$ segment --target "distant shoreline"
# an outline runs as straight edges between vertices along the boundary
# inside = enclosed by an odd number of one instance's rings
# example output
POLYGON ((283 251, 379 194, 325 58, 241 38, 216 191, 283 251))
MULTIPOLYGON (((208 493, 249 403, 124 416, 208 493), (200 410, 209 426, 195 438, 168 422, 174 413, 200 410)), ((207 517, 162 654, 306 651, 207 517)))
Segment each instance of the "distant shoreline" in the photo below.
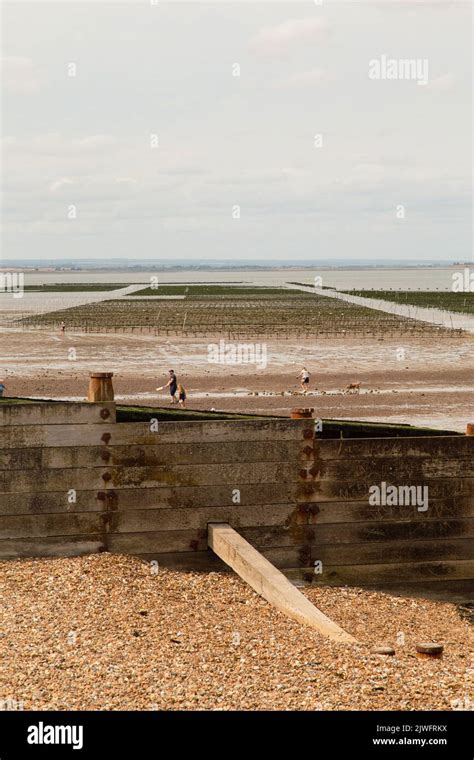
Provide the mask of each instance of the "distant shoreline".
POLYGON ((164 265, 136 266, 116 266, 96 267, 92 266, 80 268, 42 266, 8 265, 0 266, 0 272, 18 272, 29 273, 78 275, 108 272, 136 273, 145 272, 183 272, 190 271, 197 272, 201 271, 205 273, 212 272, 247 271, 251 272, 282 271, 294 272, 311 270, 318 271, 344 271, 405 270, 409 269, 416 270, 428 269, 433 270, 458 268, 472 266, 473 262, 430 263, 426 264, 419 263, 413 264, 342 264, 338 265, 320 264, 316 263, 305 265, 242 265, 215 266, 207 265, 198 266, 194 265, 186 265, 168 266, 164 265))

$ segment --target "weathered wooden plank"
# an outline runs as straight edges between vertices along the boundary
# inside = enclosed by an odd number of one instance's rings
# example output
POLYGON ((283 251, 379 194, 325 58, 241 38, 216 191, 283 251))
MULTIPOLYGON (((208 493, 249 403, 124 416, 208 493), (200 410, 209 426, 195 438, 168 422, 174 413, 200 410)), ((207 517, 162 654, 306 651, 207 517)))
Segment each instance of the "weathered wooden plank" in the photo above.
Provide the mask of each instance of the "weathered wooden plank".
MULTIPOLYGON (((76 512, 87 512, 102 511, 106 508, 103 500, 97 498, 98 491, 76 491, 75 498, 75 503, 71 503, 71 496, 66 489, 62 491, 39 493, 0 493, 0 515, 39 514, 48 514, 76 512)), ((136 503, 138 493, 134 489, 133 496, 136 503)))
MULTIPOLYGON (((436 589, 439 584, 440 593, 454 596, 455 591, 449 592, 448 588, 461 588, 460 599, 472 598, 473 561, 462 561, 455 563, 412 563, 397 576, 397 566, 391 566, 393 571, 384 577, 379 569, 384 566, 376 565, 363 566, 354 567, 355 572, 343 572, 348 568, 334 569, 331 578, 318 576, 304 568, 286 568, 281 570, 286 576, 295 581, 310 580, 312 584, 324 586, 353 586, 384 589, 393 594, 396 589, 409 590, 411 595, 416 595, 436 597, 436 589)), ((228 570, 223 562, 209 551, 166 553, 153 552, 134 554, 147 563, 157 563, 158 567, 174 571, 197 572, 224 572, 228 570)), ((156 566, 150 565, 150 572, 155 572, 156 566)))
POLYGON ((161 553, 191 552, 204 551, 207 547, 207 528, 203 530, 176 530, 139 532, 129 533, 108 533, 106 543, 109 552, 123 554, 139 554, 156 552, 161 553))
POLYGON ((104 544, 100 536, 94 537, 90 535, 78 536, 61 536, 4 540, 0 541, 0 559, 9 559, 33 557, 63 557, 76 556, 99 552, 105 550, 104 544))
MULTIPOLYGON (((397 541, 351 544, 309 544, 290 547, 268 547, 257 541, 255 545, 267 559, 280 568, 288 568, 300 566, 314 570, 316 561, 322 563, 322 576, 329 572, 333 566, 349 566, 355 570, 358 566, 379 565, 385 567, 402 564, 434 561, 447 562, 462 560, 470 560, 474 555, 474 539, 451 539, 420 541, 397 541)), ((253 536, 250 530, 244 528, 240 531, 248 540, 253 536)), ((201 548, 200 543, 196 548, 201 548)))
MULTIPOLYGON (((136 540, 159 545, 161 551, 186 551, 205 547, 208 523, 228 519, 248 541, 260 549, 293 547, 295 553, 289 561, 298 556, 311 565, 315 559, 343 564, 346 560, 354 564, 366 561, 400 561, 406 556, 423 557, 426 550, 432 551, 433 558, 445 556, 452 539, 468 538, 474 534, 474 520, 390 523, 382 528, 378 523, 323 525, 294 524, 290 505, 275 505, 243 507, 239 505, 209 508, 167 509, 101 513, 93 512, 77 513, 71 509, 68 513, 12 516, 0 517, 0 538, 27 537, 95 533, 107 530, 111 540, 110 549, 120 551, 133 551, 134 534, 138 534, 136 540), (180 543, 172 536, 171 532, 179 533, 180 543), (120 542, 120 533, 126 537, 120 542), (116 541, 112 534, 119 534, 116 541), (435 539, 432 546, 429 539, 435 539)), ((460 552, 464 547, 456 543, 455 550, 460 552)), ((474 546, 465 544, 473 552, 474 546)))
POLYGON ((192 513, 195 509, 219 507, 236 509, 235 516, 239 515, 239 510, 252 505, 256 507, 271 505, 287 504, 292 523, 299 525, 337 525, 348 523, 374 522, 381 525, 386 521, 396 523, 410 521, 425 523, 440 520, 462 519, 474 515, 474 497, 455 497, 448 499, 431 499, 427 513, 421 514, 412 506, 389 507, 372 506, 362 501, 341 502, 337 501, 304 503, 296 504, 294 484, 261 484, 257 485, 237 483, 235 489, 228 486, 206 486, 177 488, 163 487, 141 489, 105 490, 76 490, 76 503, 70 503, 68 490, 39 493, 0 493, 0 515, 53 513, 114 510, 122 512, 164 509, 189 509, 192 513), (239 492, 240 504, 235 504, 236 491, 239 492))
MULTIPOLYGON (((170 444, 158 443, 146 445, 114 446, 53 447, 41 448, 37 447, 0 449, 0 470, 25 469, 39 469, 74 468, 114 466, 131 467, 168 465, 170 461, 170 444)), ((202 464, 262 462, 290 462, 304 456, 301 452, 301 444, 295 441, 239 442, 226 442, 179 444, 173 446, 172 461, 181 464, 202 464)))
MULTIPOLYGON (((300 477, 300 482, 298 488, 298 500, 304 503, 338 501, 355 501, 359 500, 367 502, 370 494, 369 489, 374 485, 379 485, 382 480, 363 480, 351 479, 343 480, 332 478, 327 478, 316 480, 309 478, 304 479, 300 477)), ((429 499, 451 498, 459 496, 474 496, 474 478, 464 477, 462 478, 427 478, 417 483, 412 480, 408 485, 427 485, 429 489, 429 499)), ((399 485, 407 485, 406 481, 399 485)))
POLYGON ((417 513, 409 519, 401 520, 375 520, 368 522, 320 523, 317 515, 313 522, 311 517, 294 509, 290 515, 284 528, 297 540, 307 543, 327 544, 334 543, 343 544, 365 543, 369 541, 400 541, 409 540, 414 541, 432 538, 440 539, 448 537, 466 538, 474 535, 474 518, 438 519, 430 519, 417 513))
MULTIPOLYGON (((20 448, 24 446, 42 447, 79 446, 101 445, 104 434, 108 436, 108 444, 113 445, 154 445, 158 443, 174 444, 241 441, 245 442, 286 441, 304 441, 304 432, 308 427, 308 420, 260 420, 238 421, 226 420, 215 422, 206 421, 180 422, 160 422, 152 430, 148 422, 103 424, 99 430, 94 424, 82 424, 77 428, 67 424, 44 425, 31 423, 26 426, 0 426, 0 448, 20 448)), ((315 424, 310 422, 311 431, 315 424)))
MULTIPOLYGON (((323 574, 335 565, 356 567, 360 565, 379 564, 384 565, 426 561, 450 561, 468 559, 474 557, 474 539, 452 539, 421 541, 408 541, 349 544, 299 544, 279 546, 269 546, 263 529, 239 527, 239 533, 278 568, 306 567, 312 572, 316 562, 321 562, 323 574)), ((207 528, 203 529, 154 531, 126 533, 107 533, 106 544, 110 552, 129 554, 157 552, 161 553, 198 551, 206 549, 207 528)))
POLYGON ((262 597, 289 617, 318 631, 330 639, 343 643, 357 643, 354 638, 318 609, 280 573, 277 569, 237 532, 226 523, 209 524, 209 547, 262 597))
POLYGON ((58 425, 97 424, 114 423, 116 418, 114 402, 91 403, 65 402, 53 402, 49 403, 34 403, 0 404, 0 426, 13 426, 58 425))
POLYGON ((104 439, 111 440, 117 429, 123 431, 124 426, 127 430, 127 435, 119 436, 129 440, 120 441, 125 444, 129 442, 140 443, 144 442, 142 438, 147 438, 150 444, 154 441, 148 427, 145 423, 133 423, 142 430, 136 430, 136 441, 134 432, 128 430, 129 426, 118 423, 111 424, 105 422, 100 426, 88 423, 78 425, 62 424, 50 425, 34 424, 26 426, 0 426, 0 449, 36 448, 51 447, 104 445, 104 439), (146 435, 142 434, 147 431, 146 435))
MULTIPOLYGON (((378 584, 374 583, 358 583, 357 587, 378 591, 394 596, 410 597, 416 599, 424 599, 444 601, 453 603, 468 604, 474 603, 474 590, 472 580, 454 580, 430 582, 423 580, 421 581, 410 581, 378 584)), ((282 569, 282 571, 291 581, 299 584, 303 583, 308 590, 312 586, 313 575, 309 576, 303 568, 282 569)), ((328 585, 321 582, 315 582, 316 587, 328 585)))
POLYGON ((462 580, 438 581, 432 584, 423 582, 411 582, 407 581, 402 584, 396 584, 386 583, 381 587, 374 585, 367 587, 375 590, 380 590, 385 592, 394 596, 398 596, 418 598, 424 598, 432 600, 447 601, 453 603, 470 604, 474 603, 474 585, 471 580, 462 580))
POLYGON ((447 458, 443 460, 430 461, 425 459, 423 466, 423 477, 428 478, 442 477, 445 478, 473 477, 474 473, 474 456, 469 458, 457 459, 447 458))
MULTIPOLYGON (((299 508, 302 512, 307 514, 307 521, 313 523, 324 524, 328 523, 363 522, 375 521, 379 522, 412 519, 418 520, 420 516, 416 506, 406 505, 395 506, 383 505, 371 505, 366 501, 319 501, 310 503, 300 503, 299 508)), ((428 511, 422 514, 425 520, 440 519, 461 518, 474 516, 474 496, 458 496, 439 498, 434 498, 430 495, 428 511)))
POLYGON ((474 477, 474 457, 452 459, 447 455, 442 459, 431 460, 420 457, 387 458, 351 460, 309 460, 301 465, 302 476, 317 481, 321 479, 346 480, 357 480, 378 484, 384 481, 388 483, 416 485, 423 482, 427 479, 442 478, 474 477), (306 470, 306 476, 302 473, 306 470))
POLYGON ((107 509, 124 511, 186 508, 192 511, 204 507, 258 507, 272 504, 279 505, 288 503, 288 509, 296 507, 295 483, 244 484, 238 483, 233 487, 226 486, 154 487, 139 489, 135 488, 116 490, 76 490, 76 503, 70 504, 68 490, 24 493, 0 493, 0 514, 8 515, 13 514, 97 511, 107 509), (240 504, 235 504, 235 498, 240 498, 240 504))
POLYGON ((373 439, 352 439, 330 440, 315 439, 314 442, 309 442, 314 449, 313 457, 324 460, 358 460, 364 458, 374 459, 415 457, 436 459, 440 458, 465 457, 474 457, 474 436, 431 436, 429 437, 385 438, 373 439))
POLYGON ((0 471, 0 493, 39 493, 43 491, 67 491, 83 489, 102 489, 106 487, 111 476, 108 468, 79 468, 81 469, 33 470, 0 471))
MULTIPOLYGON (((280 515, 280 522, 260 524, 239 520, 239 531, 255 546, 279 547, 299 545, 303 547, 309 546, 315 550, 324 545, 332 545, 340 547, 347 545, 357 552, 357 546, 365 546, 371 543, 401 545, 408 542, 414 544, 435 539, 438 545, 445 540, 458 539, 474 539, 474 519, 439 521, 412 521, 394 522, 381 524, 377 522, 368 523, 312 524, 299 524, 293 521, 293 512, 285 522, 280 515)), ((210 522, 215 510, 205 510, 201 518, 207 518, 211 514, 210 522)), ((239 511, 233 511, 232 520, 238 520, 239 511)), ((262 514, 262 519, 268 519, 266 514, 262 514)), ((201 523, 195 527, 204 527, 201 523)))
MULTIPOLYGON (((419 458, 391 459, 348 461, 327 460, 323 461, 306 461, 303 450, 298 442, 225 442, 206 444, 177 444, 173 446, 173 461, 183 464, 280 462, 294 461, 295 467, 299 466, 301 479, 317 483, 321 480, 358 480, 375 486, 383 481, 391 484, 412 485, 422 484, 429 479, 474 477, 474 458, 458 459, 447 459, 434 462, 419 458)), ((51 468, 103 467, 105 461, 109 466, 126 467, 157 466, 169 464, 170 450, 168 444, 129 446, 102 446, 80 447, 33 447, 16 449, 10 448, 0 449, 0 470, 51 468)))
POLYGON ((88 512, 76 514, 72 512, 68 514, 31 515, 0 516, 0 539, 17 538, 29 538, 49 536, 65 536, 79 534, 99 534, 103 532, 107 517, 106 513, 88 512))
POLYGON ((228 504, 223 506, 178 508, 172 509, 117 511, 111 513, 109 533, 127 533, 153 531, 165 531, 179 529, 200 529, 206 531, 208 522, 232 521, 234 527, 249 526, 257 527, 266 526, 277 526, 283 536, 289 531, 284 527, 292 513, 293 505, 283 503, 279 504, 264 505, 260 504, 247 506, 240 504, 228 504))
POLYGON ((474 572, 474 559, 444 562, 442 561, 381 564, 326 566, 324 573, 318 574, 305 572, 302 568, 285 568, 285 574, 295 577, 309 579, 316 585, 347 586, 380 586, 390 583, 401 588, 406 582, 430 585, 440 581, 455 580, 472 580, 474 572))
MULTIPOLYGON (((22 470, 40 469, 43 465, 42 449, 38 448, 4 449, 0 449, 0 471, 5 470, 24 469, 22 470)), ((66 452, 63 458, 66 458, 69 449, 59 449, 66 452)))
POLYGON ((307 523, 304 515, 297 513, 292 504, 284 504, 246 506, 237 504, 209 507, 195 507, 168 509, 112 511, 110 531, 123 533, 192 528, 206 528, 208 522, 230 521, 233 527, 255 528, 255 536, 251 543, 257 543, 259 532, 273 546, 293 545, 297 542, 308 544, 347 543, 351 544, 378 541, 423 540, 474 536, 474 519, 442 520, 415 520, 327 524, 307 523), (270 529, 266 537, 265 528, 270 529))
POLYGON ((297 470, 293 464, 285 462, 268 462, 264 463, 245 463, 206 465, 172 465, 168 467, 139 467, 77 468, 50 470, 17 470, 0 472, 0 493, 53 491, 75 489, 117 489, 134 487, 143 488, 162 486, 205 486, 228 484, 233 490, 238 482, 255 483, 283 483, 296 482, 297 470))

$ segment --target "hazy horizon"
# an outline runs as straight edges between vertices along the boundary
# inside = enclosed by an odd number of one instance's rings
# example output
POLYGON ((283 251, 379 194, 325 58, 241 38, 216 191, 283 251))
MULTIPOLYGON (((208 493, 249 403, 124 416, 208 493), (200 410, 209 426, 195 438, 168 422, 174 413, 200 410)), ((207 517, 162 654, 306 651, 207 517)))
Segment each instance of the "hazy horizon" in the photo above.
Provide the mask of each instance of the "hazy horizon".
POLYGON ((255 260, 251 262, 245 259, 233 259, 225 261, 214 259, 166 259, 134 260, 127 257, 110 259, 106 262, 96 259, 68 259, 64 258, 50 259, 0 259, 0 268, 73 268, 73 272, 89 269, 101 269, 110 271, 135 268, 146 269, 168 269, 175 268, 183 270, 200 268, 210 270, 229 268, 230 269, 268 268, 275 269, 310 269, 391 268, 401 269, 412 268, 449 268, 455 266, 468 266, 471 262, 453 259, 441 260, 389 260, 381 261, 377 259, 342 259, 338 260, 320 259, 295 260, 291 261, 287 259, 275 260, 255 260))

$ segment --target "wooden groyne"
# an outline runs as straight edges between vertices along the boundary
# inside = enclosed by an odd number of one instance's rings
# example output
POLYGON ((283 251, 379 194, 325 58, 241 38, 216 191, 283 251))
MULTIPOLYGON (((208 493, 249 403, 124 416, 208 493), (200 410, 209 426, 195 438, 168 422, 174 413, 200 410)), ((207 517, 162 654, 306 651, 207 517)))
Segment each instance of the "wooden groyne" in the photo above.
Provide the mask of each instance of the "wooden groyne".
POLYGON ((0 404, 0 559, 73 555, 102 551, 129 553, 168 568, 188 570, 216 570, 224 567, 207 545, 208 523, 226 522, 291 579, 326 585, 357 585, 395 592, 464 601, 471 598, 474 573, 474 436, 453 435, 331 439, 321 437, 312 419, 164 421, 116 422, 115 403, 52 403, 0 404), (370 488, 383 483, 394 486, 428 488, 428 505, 371 503, 370 488))

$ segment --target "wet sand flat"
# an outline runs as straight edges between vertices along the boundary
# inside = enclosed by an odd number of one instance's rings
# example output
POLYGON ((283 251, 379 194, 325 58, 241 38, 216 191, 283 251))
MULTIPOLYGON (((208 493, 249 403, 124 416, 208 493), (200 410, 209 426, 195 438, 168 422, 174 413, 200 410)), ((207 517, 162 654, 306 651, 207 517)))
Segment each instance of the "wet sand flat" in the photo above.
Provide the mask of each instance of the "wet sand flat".
POLYGON ((220 338, 203 339, 119 333, 106 335, 49 331, 1 330, 0 374, 7 386, 7 395, 83 399, 87 390, 89 371, 114 371, 114 384, 117 400, 160 405, 170 402, 165 392, 157 393, 154 389, 165 382, 167 370, 172 367, 188 391, 188 407, 286 415, 296 406, 314 406, 317 416, 404 422, 464 430, 466 423, 474 418, 474 390, 472 383, 474 365, 473 336, 442 337, 435 344, 432 338, 416 337, 403 340, 374 338, 300 339, 259 341, 265 348, 265 363, 210 363, 208 346, 220 338), (301 396, 298 375, 304 364, 311 373, 310 391, 306 397, 301 396), (361 382, 361 394, 345 392, 346 385, 361 382))

